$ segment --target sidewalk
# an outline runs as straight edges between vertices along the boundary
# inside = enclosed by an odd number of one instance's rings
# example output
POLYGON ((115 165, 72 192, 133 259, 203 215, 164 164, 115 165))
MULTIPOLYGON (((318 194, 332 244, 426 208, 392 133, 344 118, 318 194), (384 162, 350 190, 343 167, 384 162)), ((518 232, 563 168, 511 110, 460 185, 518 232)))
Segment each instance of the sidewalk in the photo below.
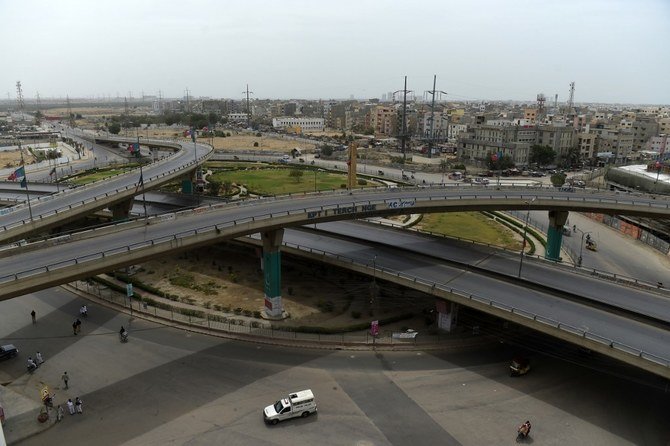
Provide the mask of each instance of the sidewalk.
POLYGON ((42 423, 38 422, 38 416, 41 410, 44 406, 35 399, 31 399, 6 386, 0 386, 0 405, 4 409, 5 417, 5 422, 2 428, 4 432, 5 439, 8 445, 24 440, 49 428, 56 422, 55 418, 56 414, 54 409, 49 409, 50 417, 46 422, 42 423))

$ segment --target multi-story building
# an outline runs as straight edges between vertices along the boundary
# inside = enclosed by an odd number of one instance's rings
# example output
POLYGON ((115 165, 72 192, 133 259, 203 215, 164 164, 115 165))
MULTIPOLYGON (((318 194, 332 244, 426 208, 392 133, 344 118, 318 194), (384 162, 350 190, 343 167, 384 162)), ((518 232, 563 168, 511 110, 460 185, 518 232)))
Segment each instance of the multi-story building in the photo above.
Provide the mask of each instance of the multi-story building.
POLYGON ((670 134, 670 118, 661 118, 657 120, 659 128, 658 131, 659 134, 663 134, 667 135, 670 134))
POLYGON ((370 112, 370 125, 374 130, 376 136, 395 136, 397 132, 397 112, 394 107, 378 105, 374 107, 370 112))
POLYGON ((324 131, 324 118, 292 117, 281 117, 279 118, 273 118, 272 122, 273 128, 293 128, 298 129, 302 132, 317 131, 324 131))
POLYGON ((577 140, 577 146, 579 150, 580 158, 581 160, 593 159, 595 155, 597 135, 588 131, 588 128, 586 132, 576 134, 577 140))
POLYGON ((551 147, 556 153, 558 157, 565 157, 568 153, 575 143, 575 135, 576 133, 573 127, 557 126, 553 125, 551 126, 539 126, 537 130, 536 140, 536 144, 551 147))
POLYGON ((598 135, 596 143, 596 149, 598 154, 602 154, 611 153, 613 162, 616 164, 624 164, 632 159, 633 151, 633 144, 634 138, 632 132, 625 130, 611 130, 601 129, 603 130, 597 131, 598 135))
POLYGON ((533 123, 536 121, 538 114, 538 110, 534 108, 529 108, 524 110, 524 119, 533 123))
POLYGON ((657 135, 659 127, 658 123, 652 117, 644 116, 640 116, 635 119, 632 126, 633 136, 633 150, 637 151, 640 150, 644 150, 650 138, 657 135))
POLYGON ((448 135, 449 115, 445 112, 439 112, 431 113, 429 112, 424 114, 419 122, 419 133, 425 138, 441 138, 446 139, 448 135), (431 121, 432 122, 432 130, 431 128, 431 121), (431 136, 431 129, 433 134, 431 136))
POLYGON ((478 125, 469 130, 459 139, 458 150, 458 155, 461 160, 478 165, 485 166, 487 161, 493 153, 510 157, 514 163, 518 165, 527 164, 530 151, 531 144, 518 141, 519 126, 506 126, 478 125))

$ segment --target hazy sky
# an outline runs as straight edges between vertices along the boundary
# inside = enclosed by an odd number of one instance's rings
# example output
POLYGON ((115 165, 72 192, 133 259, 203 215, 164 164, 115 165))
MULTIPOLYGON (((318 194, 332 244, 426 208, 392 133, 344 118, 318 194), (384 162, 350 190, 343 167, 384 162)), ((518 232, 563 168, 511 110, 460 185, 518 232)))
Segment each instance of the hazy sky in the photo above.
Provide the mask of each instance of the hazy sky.
POLYGON ((420 96, 432 87, 433 74, 437 75, 437 88, 455 100, 501 99, 534 100, 538 92, 565 102, 571 80, 576 82, 575 101, 670 104, 670 0, 353 0, 268 0, 218 1, 130 0, 0 0, 0 98, 16 98, 15 82, 21 80, 25 97, 81 97, 157 95, 160 89, 164 97, 182 97, 188 87, 191 95, 240 99, 247 83, 255 98, 370 98, 403 88, 403 76, 408 75, 408 88, 420 96))

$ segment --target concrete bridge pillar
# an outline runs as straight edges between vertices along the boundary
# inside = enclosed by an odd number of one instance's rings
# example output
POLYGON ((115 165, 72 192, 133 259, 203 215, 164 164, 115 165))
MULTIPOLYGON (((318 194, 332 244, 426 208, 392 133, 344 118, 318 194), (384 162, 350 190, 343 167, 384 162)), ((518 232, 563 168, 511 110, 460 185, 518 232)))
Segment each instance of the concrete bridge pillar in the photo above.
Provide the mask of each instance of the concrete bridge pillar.
POLYGON ((124 201, 113 204, 110 208, 112 212, 112 217, 113 221, 118 221, 127 220, 129 217, 129 213, 133 202, 133 198, 128 198, 130 199, 124 201))
POLYGON ((450 332, 456 327, 457 316, 458 310, 458 305, 455 303, 442 300, 439 300, 436 305, 437 315, 437 322, 438 328, 445 331, 450 332))
POLYGON ((282 317, 283 309, 281 298, 281 253, 280 249, 283 237, 284 229, 273 230, 261 233, 263 245, 263 262, 262 266, 264 279, 265 310, 268 317, 274 318, 278 318, 282 317))
POLYGON ((557 211, 553 210, 549 212, 549 225, 547 235, 547 242, 545 256, 548 260, 560 261, 561 259, 560 253, 561 249, 564 224, 565 225, 568 218, 569 212, 565 211, 557 211))

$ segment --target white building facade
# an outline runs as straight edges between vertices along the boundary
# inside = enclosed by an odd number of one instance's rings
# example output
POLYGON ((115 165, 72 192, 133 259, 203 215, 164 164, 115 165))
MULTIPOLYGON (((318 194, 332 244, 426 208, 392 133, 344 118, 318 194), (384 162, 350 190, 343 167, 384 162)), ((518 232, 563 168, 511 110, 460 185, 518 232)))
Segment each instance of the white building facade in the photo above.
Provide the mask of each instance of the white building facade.
POLYGON ((278 128, 299 127, 303 131, 324 131, 324 118, 292 117, 281 117, 279 118, 273 118, 272 122, 274 128, 278 128))

